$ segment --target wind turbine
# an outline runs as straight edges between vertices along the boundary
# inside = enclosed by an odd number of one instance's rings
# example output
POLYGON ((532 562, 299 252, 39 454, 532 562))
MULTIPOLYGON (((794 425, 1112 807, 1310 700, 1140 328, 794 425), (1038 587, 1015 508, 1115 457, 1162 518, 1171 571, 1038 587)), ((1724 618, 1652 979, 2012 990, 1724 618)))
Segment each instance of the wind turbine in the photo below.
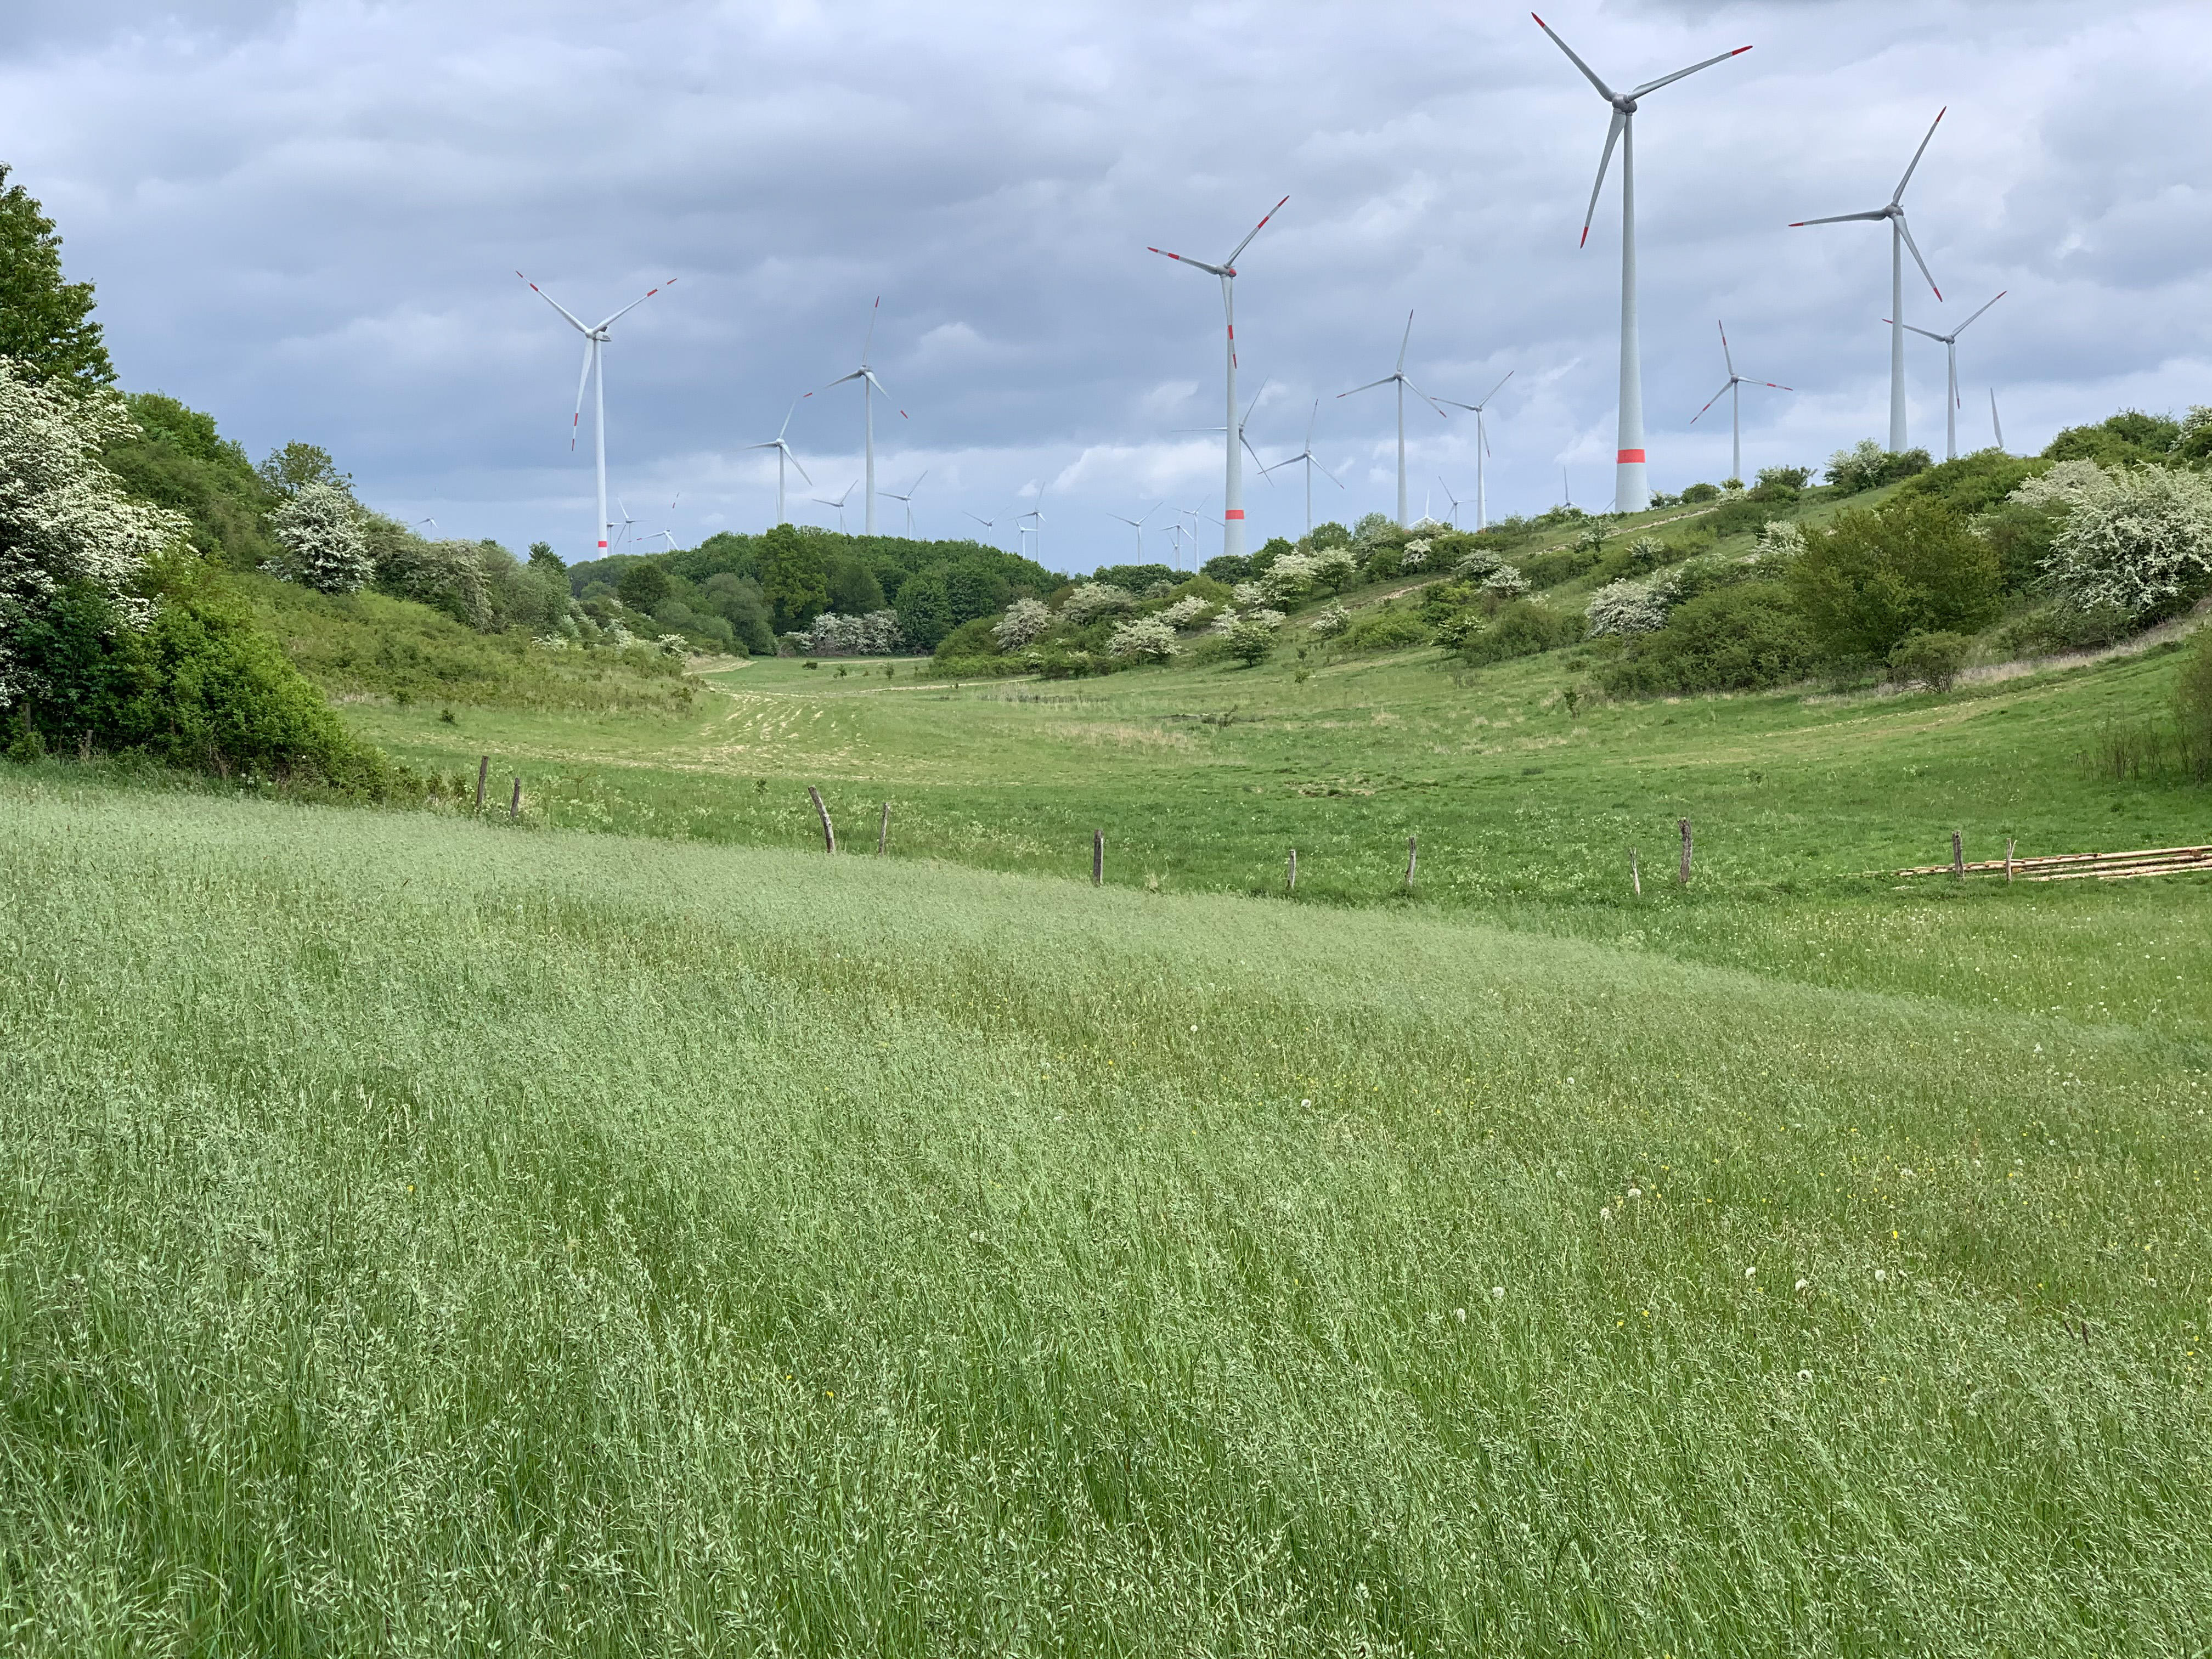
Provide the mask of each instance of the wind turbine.
POLYGON ((787 442, 785 435, 796 406, 795 399, 775 437, 771 441, 744 446, 747 448, 773 448, 777 452, 778 465, 777 524, 787 523, 785 463, 799 471, 802 479, 811 487, 811 479, 805 471, 787 442))
POLYGON ((1733 368, 1732 353, 1726 340, 1724 325, 1717 324, 1729 377, 1723 386, 1692 418, 1692 425, 1725 393, 1731 397, 1732 441, 1733 444, 1731 477, 1740 484, 1743 477, 1741 455, 1740 389, 1743 384, 1753 384, 1781 390, 1794 389, 1770 382, 1759 382, 1738 374, 1733 368))
POLYGON ((1302 462, 1305 465, 1305 502, 1306 533, 1310 536, 1313 526, 1311 492, 1312 472, 1316 466, 1341 489, 1345 487, 1318 459, 1311 449, 1314 431, 1317 418, 1319 401, 1316 399, 1310 416, 1309 431, 1304 447, 1299 454, 1261 470, 1263 477, 1273 471, 1302 462))
POLYGON ((911 503, 913 495, 918 490, 921 482, 927 476, 926 468, 904 493, 886 490, 883 492, 887 498, 901 501, 905 510, 905 527, 908 537, 912 539, 916 534, 916 523, 911 503))
POLYGON ((617 496, 617 507, 621 514, 621 534, 617 542, 617 549, 627 542, 631 530, 636 521, 628 514, 626 504, 617 496))
POLYGON ((1486 407, 1511 377, 1514 371, 1510 371, 1480 403, 1469 404, 1449 399, 1439 400, 1477 415, 1477 492, 1475 499, 1477 512, 1477 534, 1486 529, 1486 462, 1489 449, 1486 436, 1486 407))
POLYGON ((1990 398, 1996 447, 2002 452, 2005 447, 1993 386, 1990 391, 1990 398))
POLYGON ((1908 248, 1940 303, 1942 295, 1910 234, 1900 200, 1947 109, 1940 110, 1887 205, 1877 210, 1794 222, 1790 228, 1839 222, 1887 221, 1892 229, 1893 283, 1890 422, 1888 447, 1893 453, 1905 451, 1907 442, 1905 377, 1903 255, 1908 248))
POLYGON ((1237 362, 1233 301, 1236 260, 1289 198, 1287 195, 1279 200, 1227 257, 1216 265, 1152 246, 1147 250, 1212 274, 1219 279, 1227 327, 1224 427, 1226 451, 1224 517, 1225 552, 1240 555, 1243 552, 1244 514, 1243 505, 1240 445, 1243 430, 1237 426, 1237 362))
MULTIPOLYGON (((881 307, 878 295, 872 307, 859 368, 817 390, 825 391, 855 380, 863 385, 865 478, 865 533, 872 537, 877 533, 875 473, 872 411, 872 394, 884 392, 869 363, 873 328, 881 307)), ((898 410, 902 419, 908 418, 904 409, 898 410)))
POLYGON ((608 331, 614 322, 678 280, 672 277, 594 325, 587 325, 518 270, 517 275, 585 337, 585 349, 572 425, 572 453, 579 430, 585 386, 588 380, 594 386, 597 498, 597 517, 594 534, 599 556, 605 556, 608 551, 606 503, 605 420, 601 348, 611 338, 608 331))
POLYGON ((1613 110, 1581 238, 1585 246, 1597 200, 1616 143, 1621 147, 1623 164, 1623 227, 1620 385, 1615 504, 1622 512, 1641 512, 1650 504, 1644 433, 1637 285, 1632 118, 1643 98, 1660 88, 1751 49, 1747 46, 1725 52, 1644 84, 1626 94, 1616 94, 1537 15, 1535 21, 1613 110))
POLYGON ((1164 500, 1148 510, 1139 518, 1131 519, 1121 514, 1110 513, 1107 515, 1131 526, 1135 534, 1137 562, 1142 563, 1144 560, 1141 526, 1164 503, 1164 500))
POLYGON ((1382 386, 1395 384, 1396 391, 1397 420, 1397 523, 1401 528, 1407 525, 1407 498, 1404 396, 1407 389, 1431 405, 1443 419, 1444 412, 1436 401, 1411 383, 1403 368, 1413 315, 1410 309, 1397 361, 1392 374, 1338 395, 1340 398, 1382 386))
POLYGON ((840 534, 845 533, 844 508, 852 493, 860 485, 857 480, 836 498, 811 498, 818 504, 836 508, 838 512, 840 534))
MULTIPOLYGON (((1942 334, 1906 324, 1910 331, 1945 344, 1947 348, 1947 460, 1956 459, 1956 418, 1960 404, 1956 365, 1956 344, 1959 335, 2008 291, 2002 291, 1948 334, 1942 334)), ((1994 425, 1994 388, 1991 392, 1994 425)))
POLYGON ((1046 519, 1042 511, 1042 501, 1046 489, 1041 485, 1037 498, 1037 506, 1018 515, 1017 520, 1018 525, 1020 519, 1028 519, 1034 521, 1029 532, 1036 537, 1032 557, 1041 564, 1042 540, 1042 530, 1046 519))
POLYGON ((1450 505, 1449 521, 1453 528, 1456 529, 1456 514, 1464 503, 1454 495, 1449 483, 1439 475, 1437 480, 1438 484, 1443 490, 1450 505))
POLYGON ((427 517, 422 520, 414 521, 415 526, 428 525, 434 530, 438 528, 437 521, 432 517, 427 517))
POLYGON ((994 531, 995 520, 985 518, 963 508, 963 514, 981 526, 987 531, 994 531))

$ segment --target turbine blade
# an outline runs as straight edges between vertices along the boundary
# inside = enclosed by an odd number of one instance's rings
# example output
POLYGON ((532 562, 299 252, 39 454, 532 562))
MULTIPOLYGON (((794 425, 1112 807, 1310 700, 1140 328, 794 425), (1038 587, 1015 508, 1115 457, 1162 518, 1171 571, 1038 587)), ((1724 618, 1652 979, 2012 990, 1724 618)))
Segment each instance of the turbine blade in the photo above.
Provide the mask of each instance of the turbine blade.
POLYGON ((1644 84, 1636 88, 1630 95, 1632 99, 1639 99, 1667 85, 1671 84, 1700 70, 1751 50, 1750 46, 1727 52, 1644 84))
POLYGON ((1261 457, 1240 431, 1239 441, 1251 456, 1258 468, 1264 480, 1268 471, 1261 457))
POLYGON ((1188 256, 1185 256, 1149 246, 1147 250, 1179 262, 1188 264, 1218 276, 1231 274, 1222 267, 1206 263, 1188 256))
POLYGON ((1613 152, 1629 118, 1616 109, 1612 118, 1585 218, 1579 246, 1585 246, 1600 192, 1613 152))
POLYGON ((1585 76, 1601 96, 1609 102, 1616 96, 1589 66, 1537 15, 1532 11, 1532 17, 1544 32, 1585 76))
POLYGON ((1891 199, 1891 204, 1895 205, 1901 201, 1902 196, 1944 115, 1948 111, 1947 105, 1935 119, 1900 180, 1891 199))
POLYGON ((1972 314, 1954 331, 1954 337, 1992 307, 2003 297, 2008 291, 2002 291, 1972 314))
POLYGON ((611 315, 598 325, 602 331, 624 315, 673 283, 678 278, 672 277, 665 283, 648 290, 645 295, 611 315))
POLYGON ((1413 392, 1416 397, 1430 405, 1438 414, 1440 418, 1448 418, 1438 400, 1425 393, 1408 379, 1400 376, 1407 388, 1413 392))
POLYGON ((779 428, 778 441, 781 441, 787 433, 790 420, 795 412, 797 398, 793 403, 787 410, 785 421, 779 428))
POLYGON ((1691 424, 1695 424, 1698 419, 1712 407, 1721 395, 1725 395, 1736 382, 1732 374, 1730 380, 1722 386, 1692 418, 1691 424))
MULTIPOLYGON (((1942 343, 1949 343, 1949 337, 1915 325, 1907 324, 1904 325, 1907 331, 1920 334, 1926 337, 1942 343)), ((1883 319, 1885 325, 1891 323, 1891 319, 1883 319)))
POLYGON ((1413 311, 1409 309, 1407 322, 1402 335, 1401 349, 1396 358, 1395 373, 1402 374, 1404 361, 1410 338, 1410 331, 1414 314, 1413 311))
POLYGON ((861 362, 865 368, 867 363, 872 340, 872 332, 880 308, 880 295, 873 301, 864 341, 861 362))
POLYGON ((1479 414, 1512 377, 1514 371, 1509 371, 1491 391, 1475 407, 1479 414))
POLYGON ((580 331, 588 334, 591 331, 587 325, 545 293, 519 270, 515 273, 536 293, 580 331))
POLYGON ((1889 216, 1885 210, 1821 217, 1802 222, 1792 222, 1788 228, 1804 228, 1808 226, 1854 222, 1874 222, 1884 220, 1889 216))
POLYGON ((1261 220, 1222 264, 1227 273, 1233 276, 1236 260, 1279 209, 1289 200, 1287 193, 1261 220))
POLYGON ((1731 377, 1735 375, 1731 352, 1725 334, 1724 323, 1717 323, 1723 349, 1725 364, 1731 377))
POLYGON ((583 358, 577 392, 574 413, 572 418, 572 453, 575 447, 580 432, 581 404, 592 368, 597 343, 586 331, 583 358))
POLYGON ((1940 302, 1942 299, 1940 289, 1936 284, 1912 238, 1905 219, 1900 216, 1894 222, 1898 234, 1901 236, 1906 247, 1929 282, 1932 291, 1940 302))
POLYGON ((1323 476, 1328 478, 1340 489, 1346 488, 1318 459, 1314 459, 1311 464, 1322 472, 1323 476))
POLYGON ((1771 389, 1777 389, 1789 391, 1794 391, 1794 387, 1770 382, 1764 382, 1759 384, 1771 389))
POLYGON ((793 469, 799 471, 803 480, 810 488, 812 482, 796 456, 789 449, 787 446, 783 446, 783 453, 793 469))
POLYGON ((1313 433, 1317 419, 1319 403, 1320 399, 1316 398, 1310 418, 1308 440, 1306 448, 1310 452, 1313 433))
POLYGON ((1339 398, 1347 397, 1370 389, 1393 383, 1398 377, 1394 374, 1352 389, 1346 392, 1338 394, 1339 398))

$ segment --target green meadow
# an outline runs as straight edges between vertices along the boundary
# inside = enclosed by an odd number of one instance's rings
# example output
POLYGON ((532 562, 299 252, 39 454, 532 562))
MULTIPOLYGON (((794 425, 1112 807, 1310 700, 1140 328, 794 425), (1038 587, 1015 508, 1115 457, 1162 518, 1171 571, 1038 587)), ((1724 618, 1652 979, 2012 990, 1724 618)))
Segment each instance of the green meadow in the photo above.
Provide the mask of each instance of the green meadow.
POLYGON ((0 1053, 0 1630, 22 1654, 2202 1654, 2210 1608, 2208 883, 1964 883, 1869 873, 1944 858, 1955 826, 1972 857, 2205 841, 2204 790, 2100 773, 2103 736, 2158 708, 2177 659, 2157 652, 1928 696, 1589 704, 1559 655, 1458 677, 1433 653, 971 687, 765 659, 704 674, 691 697, 594 710, 349 702, 348 722, 416 767, 468 775, 491 755, 493 811, 348 809, 139 784, 95 763, 0 770, 7 1042, 0 1053), (844 848, 823 856, 807 784, 830 801, 844 848), (1698 835, 1692 883, 1672 881, 1680 816, 1698 835), (1107 832, 1107 886, 1089 884, 1091 830, 1107 832))

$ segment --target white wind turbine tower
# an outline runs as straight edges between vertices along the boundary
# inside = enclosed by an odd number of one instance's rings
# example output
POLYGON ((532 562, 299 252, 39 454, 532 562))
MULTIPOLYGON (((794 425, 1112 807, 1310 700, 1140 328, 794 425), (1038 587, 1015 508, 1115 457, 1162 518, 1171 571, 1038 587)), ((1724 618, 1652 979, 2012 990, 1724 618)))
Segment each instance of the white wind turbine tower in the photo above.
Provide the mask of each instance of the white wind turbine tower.
POLYGON ((788 521, 786 511, 786 463, 799 471, 803 480, 811 487, 811 479, 805 471, 787 442, 785 435, 796 406, 795 400, 774 440, 747 445, 745 448, 773 448, 777 452, 778 464, 777 525, 788 521))
POLYGON ((1396 390, 1397 495, 1396 523, 1403 528, 1407 521, 1407 449, 1404 422, 1406 391, 1410 388, 1443 418, 1443 411, 1436 401, 1411 383, 1403 368, 1413 315, 1410 310, 1395 366, 1390 374, 1339 395, 1340 398, 1382 386, 1395 384, 1396 390))
POLYGON ((517 275, 585 337, 585 350, 572 426, 572 452, 580 428, 584 391, 587 380, 594 386, 597 498, 597 515, 594 536, 599 556, 605 556, 609 550, 606 537, 610 524, 606 513, 605 416, 601 349, 611 338, 608 331, 614 322, 678 280, 672 278, 593 325, 587 325, 518 270, 517 275))
POLYGON ((1759 382, 1737 374, 1734 369, 1731 352, 1725 337, 1724 325, 1717 324, 1729 377, 1723 386, 1692 418, 1692 425, 1724 394, 1730 395, 1732 406, 1732 464, 1731 478, 1740 484, 1743 477, 1741 454, 1740 389, 1742 385, 1751 384, 1786 391, 1794 389, 1770 382, 1759 382))
MULTIPOLYGON (((872 413, 872 394, 884 392, 869 363, 874 324, 880 309, 880 295, 872 307, 859 368, 817 390, 825 391, 855 380, 863 385, 865 482, 864 524, 866 535, 877 534, 875 473, 872 413)), ((897 410, 902 419, 908 418, 905 410, 897 410)))
POLYGON ((1131 519, 1121 514, 1109 513, 1108 516, 1131 526, 1135 535, 1137 562, 1144 562, 1142 526, 1164 504, 1164 501, 1157 503, 1139 518, 1131 519))
POLYGON ((1616 94, 1537 15, 1535 21, 1613 108, 1613 112, 1582 233, 1585 246, 1598 197, 1616 143, 1621 147, 1623 164, 1623 228, 1620 386, 1614 507, 1623 513, 1644 511, 1650 505, 1643 415, 1637 286, 1632 118, 1642 99, 1656 90, 1751 49, 1736 48, 1639 86, 1627 94, 1616 94))
POLYGON ((1893 453, 1905 451, 1907 442, 1905 367, 1902 258, 1908 248, 1940 303, 1942 295, 1910 234, 1901 198, 1947 109, 1940 109, 1887 205, 1872 210, 1794 222, 1790 228, 1853 222, 1887 222, 1892 228, 1893 283, 1890 422, 1888 447, 1893 453))
POLYGON ((818 504, 835 508, 838 512, 840 534, 845 533, 844 508, 851 495, 859 485, 857 479, 837 498, 811 498, 818 504))
POLYGON ((1226 452, 1224 516, 1225 551, 1241 556, 1244 547, 1240 445, 1243 429, 1237 426, 1237 362, 1233 301, 1236 260, 1289 198, 1287 195, 1279 200, 1227 257, 1217 265, 1152 246, 1147 250, 1217 276, 1220 282, 1227 331, 1224 430, 1226 452))
POLYGON ((1476 532, 1480 533, 1486 528, 1486 459, 1489 451, 1486 435, 1486 408, 1513 375, 1510 370, 1480 403, 1469 404, 1446 398, 1439 401, 1477 414, 1477 491, 1475 498, 1477 514, 1476 532))
POLYGON ((927 474, 927 468, 909 487, 908 491, 903 493, 887 490, 882 493, 888 498, 900 501, 903 505, 905 516, 904 522, 907 536, 911 539, 916 536, 916 522, 912 505, 912 497, 927 474))
POLYGON ((1316 467, 1341 489, 1345 487, 1319 460, 1311 447, 1320 402, 1316 398, 1310 416, 1309 431, 1304 449, 1298 454, 1261 470, 1263 477, 1273 471, 1303 462, 1305 466, 1305 532, 1310 537, 1313 526, 1311 489, 1312 472, 1316 467))
MULTIPOLYGON (((1906 325, 1910 331, 1945 344, 1947 348, 1947 460, 1957 459, 1957 415, 1960 406, 1956 360, 1956 344, 1959 335, 1989 309, 2008 291, 2002 292, 1948 334, 1941 334, 1911 325, 1906 325)), ((1994 388, 1991 392, 1993 422, 1995 425, 1994 388)))

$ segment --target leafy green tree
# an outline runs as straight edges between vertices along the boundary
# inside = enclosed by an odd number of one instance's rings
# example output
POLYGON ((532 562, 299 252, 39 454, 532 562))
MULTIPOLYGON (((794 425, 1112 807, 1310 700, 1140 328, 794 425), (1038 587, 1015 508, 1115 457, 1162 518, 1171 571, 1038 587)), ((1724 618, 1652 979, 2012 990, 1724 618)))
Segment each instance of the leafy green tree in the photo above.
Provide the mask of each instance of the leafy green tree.
POLYGON ((1790 592, 1819 650, 1832 661, 1883 660, 1906 635, 1917 632, 1972 632, 1996 617, 2001 577, 1995 550, 1933 499, 1905 497, 1892 501, 1879 511, 1846 510, 1826 530, 1807 533, 1805 552, 1795 562, 1790 574, 1790 592))
POLYGON ((884 596, 879 582, 863 561, 848 551, 830 555, 825 562, 825 585, 828 609, 845 616, 862 616, 884 609, 884 596))
POLYGON ((213 418, 161 393, 131 393, 124 400, 137 429, 111 437, 103 448, 103 459, 132 494, 185 515, 194 546, 237 569, 258 568, 282 551, 268 525, 267 514, 279 500, 266 488, 240 445, 220 435, 213 418))
POLYGON ((289 499, 311 485, 326 486, 350 494, 352 487, 350 475, 339 473, 329 452, 319 446, 295 440, 272 451, 255 471, 272 494, 289 499))
POLYGON ((2087 460, 2108 467, 2130 463, 2166 460, 2184 431, 2182 423, 2168 417, 2128 409, 2099 423, 2060 430, 2043 453, 2043 458, 2051 461, 2087 460))
POLYGON ((623 605, 641 615, 651 616, 670 598, 671 586, 668 577, 657 563, 641 559, 630 563, 623 571, 616 589, 623 605))
POLYGON ((909 644, 918 649, 933 651, 963 619, 955 617, 951 595, 947 592, 946 574, 943 568, 933 568, 908 577, 897 592, 896 605, 902 628, 909 644))
POLYGON ((60 258, 61 243, 54 224, 21 185, 7 185, 10 167, 0 162, 0 356, 21 365, 26 380, 64 383, 82 392, 111 385, 116 377, 105 346, 100 325, 93 319, 94 291, 90 282, 65 282, 60 258))
POLYGON ((528 550, 528 565, 535 571, 558 578, 564 591, 567 587, 567 566, 559 557, 550 544, 543 541, 531 543, 528 550))
POLYGON ((805 629, 829 604, 824 552, 818 539, 803 535, 797 528, 787 524, 775 526, 759 538, 754 548, 760 586, 770 609, 773 625, 778 634, 805 629))

